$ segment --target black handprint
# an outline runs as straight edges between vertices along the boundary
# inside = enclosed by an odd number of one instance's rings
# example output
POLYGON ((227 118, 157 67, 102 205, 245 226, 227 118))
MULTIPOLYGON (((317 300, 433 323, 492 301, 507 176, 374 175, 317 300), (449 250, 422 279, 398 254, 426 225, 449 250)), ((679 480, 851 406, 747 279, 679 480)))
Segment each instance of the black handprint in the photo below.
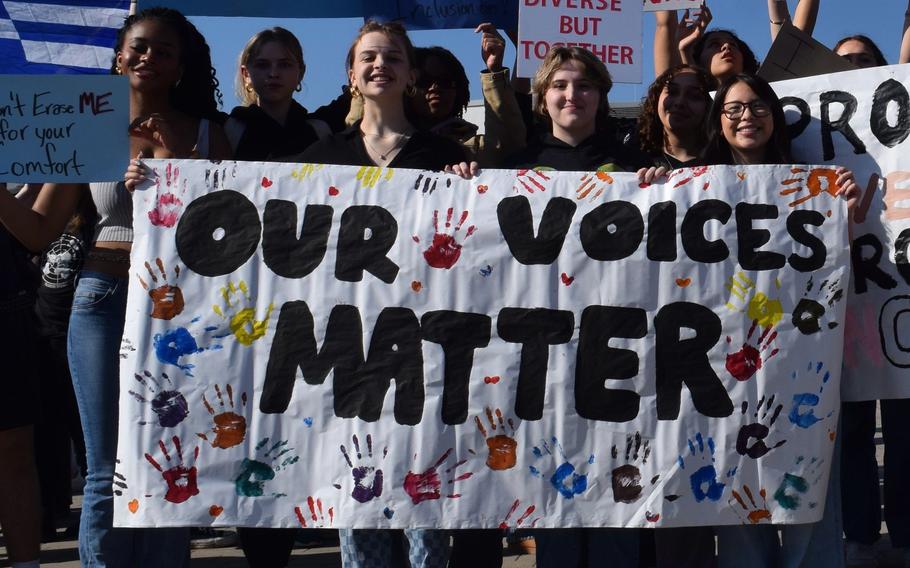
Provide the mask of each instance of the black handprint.
MULTIPOLYGON (((737 436, 736 449, 739 454, 755 459, 761 458, 771 451, 783 445, 787 440, 782 440, 769 447, 765 441, 770 432, 770 428, 777 419, 782 409, 783 404, 778 404, 774 409, 767 425, 762 423, 768 415, 775 401, 775 394, 765 401, 764 395, 757 403, 754 416, 758 421, 742 426, 737 436), (749 443, 754 437, 755 443, 749 443)), ((748 401, 743 401, 741 413, 745 415, 748 409, 748 401)))

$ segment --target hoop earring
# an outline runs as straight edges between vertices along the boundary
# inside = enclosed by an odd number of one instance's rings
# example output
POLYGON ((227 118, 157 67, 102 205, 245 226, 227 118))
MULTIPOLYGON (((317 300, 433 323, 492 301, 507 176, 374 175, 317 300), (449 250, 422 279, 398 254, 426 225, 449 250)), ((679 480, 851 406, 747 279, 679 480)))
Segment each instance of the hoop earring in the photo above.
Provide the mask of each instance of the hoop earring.
POLYGON ((350 87, 350 93, 353 98, 361 98, 362 94, 361 93, 356 85, 352 84, 350 87))
POLYGON ((245 87, 246 92, 251 93, 253 93, 254 89, 253 88, 250 84, 247 84, 245 87))
POLYGON ((295 89, 296 92, 301 92, 302 90, 302 83, 298 83, 297 87, 295 89))
POLYGON ((406 88, 405 91, 405 95, 409 97, 415 97, 417 94, 417 89, 415 85, 409 83, 406 88))

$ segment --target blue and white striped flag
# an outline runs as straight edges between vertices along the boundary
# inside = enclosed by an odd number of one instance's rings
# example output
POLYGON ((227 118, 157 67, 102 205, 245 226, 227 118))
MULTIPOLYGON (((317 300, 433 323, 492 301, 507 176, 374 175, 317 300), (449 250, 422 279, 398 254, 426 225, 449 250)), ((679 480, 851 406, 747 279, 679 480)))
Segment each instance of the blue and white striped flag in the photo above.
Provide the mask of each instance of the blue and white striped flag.
POLYGON ((0 0, 0 74, 107 73, 110 68, 117 31, 128 14, 129 0, 67 0, 27 2, 0 0))

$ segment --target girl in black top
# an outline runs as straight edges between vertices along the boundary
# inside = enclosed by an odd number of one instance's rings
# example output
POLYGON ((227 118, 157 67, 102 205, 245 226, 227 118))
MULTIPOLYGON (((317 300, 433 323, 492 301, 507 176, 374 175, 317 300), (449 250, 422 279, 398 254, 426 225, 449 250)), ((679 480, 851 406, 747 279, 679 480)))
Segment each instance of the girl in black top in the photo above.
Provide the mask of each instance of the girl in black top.
MULTIPOLYGON (((352 96, 363 99, 363 118, 345 131, 315 143, 299 156, 299 161, 326 164, 443 170, 447 165, 462 162, 466 156, 460 144, 442 136, 416 130, 405 113, 404 97, 417 95, 414 49, 403 27, 395 22, 381 24, 370 20, 362 27, 347 56, 347 66, 352 96)), ((344 564, 353 568, 378 565, 397 565, 404 562, 393 560, 392 542, 397 532, 385 530, 363 530, 341 529, 339 533, 344 564)), ((409 528, 405 533, 411 545, 409 549, 415 563, 426 568, 444 568, 448 559, 448 531, 409 528)))
POLYGON ((641 149, 653 159, 655 165, 673 169, 697 165, 699 156, 707 143, 705 121, 711 102, 709 95, 711 80, 702 69, 688 65, 679 65, 662 73, 651 85, 643 102, 639 123, 639 141, 641 149))
POLYGON ((342 125, 349 106, 349 98, 343 95, 330 104, 310 113, 292 98, 294 93, 300 91, 306 68, 300 43, 290 31, 279 26, 258 32, 252 37, 241 52, 236 84, 236 94, 243 105, 234 108, 225 126, 236 159, 252 161, 275 161, 298 154, 319 139, 331 135, 334 125, 342 125))
POLYGON ((465 155, 460 145, 450 139, 417 130, 405 114, 404 96, 412 97, 417 94, 414 49, 403 28, 397 23, 380 24, 372 21, 363 26, 347 57, 347 64, 351 95, 363 101, 363 118, 345 131, 313 144, 299 156, 298 161, 316 163, 441 170, 447 165, 465 161, 465 155))

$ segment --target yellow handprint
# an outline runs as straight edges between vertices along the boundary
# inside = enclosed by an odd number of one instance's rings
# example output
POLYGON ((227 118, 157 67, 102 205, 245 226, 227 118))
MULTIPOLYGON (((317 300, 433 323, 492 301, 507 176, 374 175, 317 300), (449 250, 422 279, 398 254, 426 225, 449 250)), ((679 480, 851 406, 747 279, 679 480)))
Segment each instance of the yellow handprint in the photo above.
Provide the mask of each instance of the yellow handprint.
MULTIPOLYGON (((783 308, 780 300, 771 298, 763 292, 754 292, 755 284, 744 272, 740 272, 730 277, 726 287, 731 294, 725 306, 732 311, 747 312, 749 319, 757 321, 761 327, 765 327, 777 324, 783 318, 783 308)), ((776 279, 775 284, 780 289, 780 281, 776 279)))
MULTIPOLYGON (((355 178, 362 182, 365 187, 370 188, 374 188, 380 180, 383 168, 379 167, 362 166, 358 171, 355 178)), ((392 178, 394 171, 392 168, 385 168, 385 175, 382 181, 388 181, 392 178)))
POLYGON ((269 304, 266 314, 262 320, 256 320, 256 308, 251 306, 252 300, 247 283, 241 280, 237 285, 230 281, 226 287, 220 288, 219 293, 224 303, 224 310, 217 304, 213 305, 213 311, 222 318, 227 320, 231 331, 238 342, 248 347, 265 335, 268 329, 268 322, 274 307, 273 303, 269 304))
POLYGON ((322 164, 303 164, 298 168, 291 172, 291 178, 295 179, 299 181, 304 181, 312 175, 322 169, 325 166, 322 164))

